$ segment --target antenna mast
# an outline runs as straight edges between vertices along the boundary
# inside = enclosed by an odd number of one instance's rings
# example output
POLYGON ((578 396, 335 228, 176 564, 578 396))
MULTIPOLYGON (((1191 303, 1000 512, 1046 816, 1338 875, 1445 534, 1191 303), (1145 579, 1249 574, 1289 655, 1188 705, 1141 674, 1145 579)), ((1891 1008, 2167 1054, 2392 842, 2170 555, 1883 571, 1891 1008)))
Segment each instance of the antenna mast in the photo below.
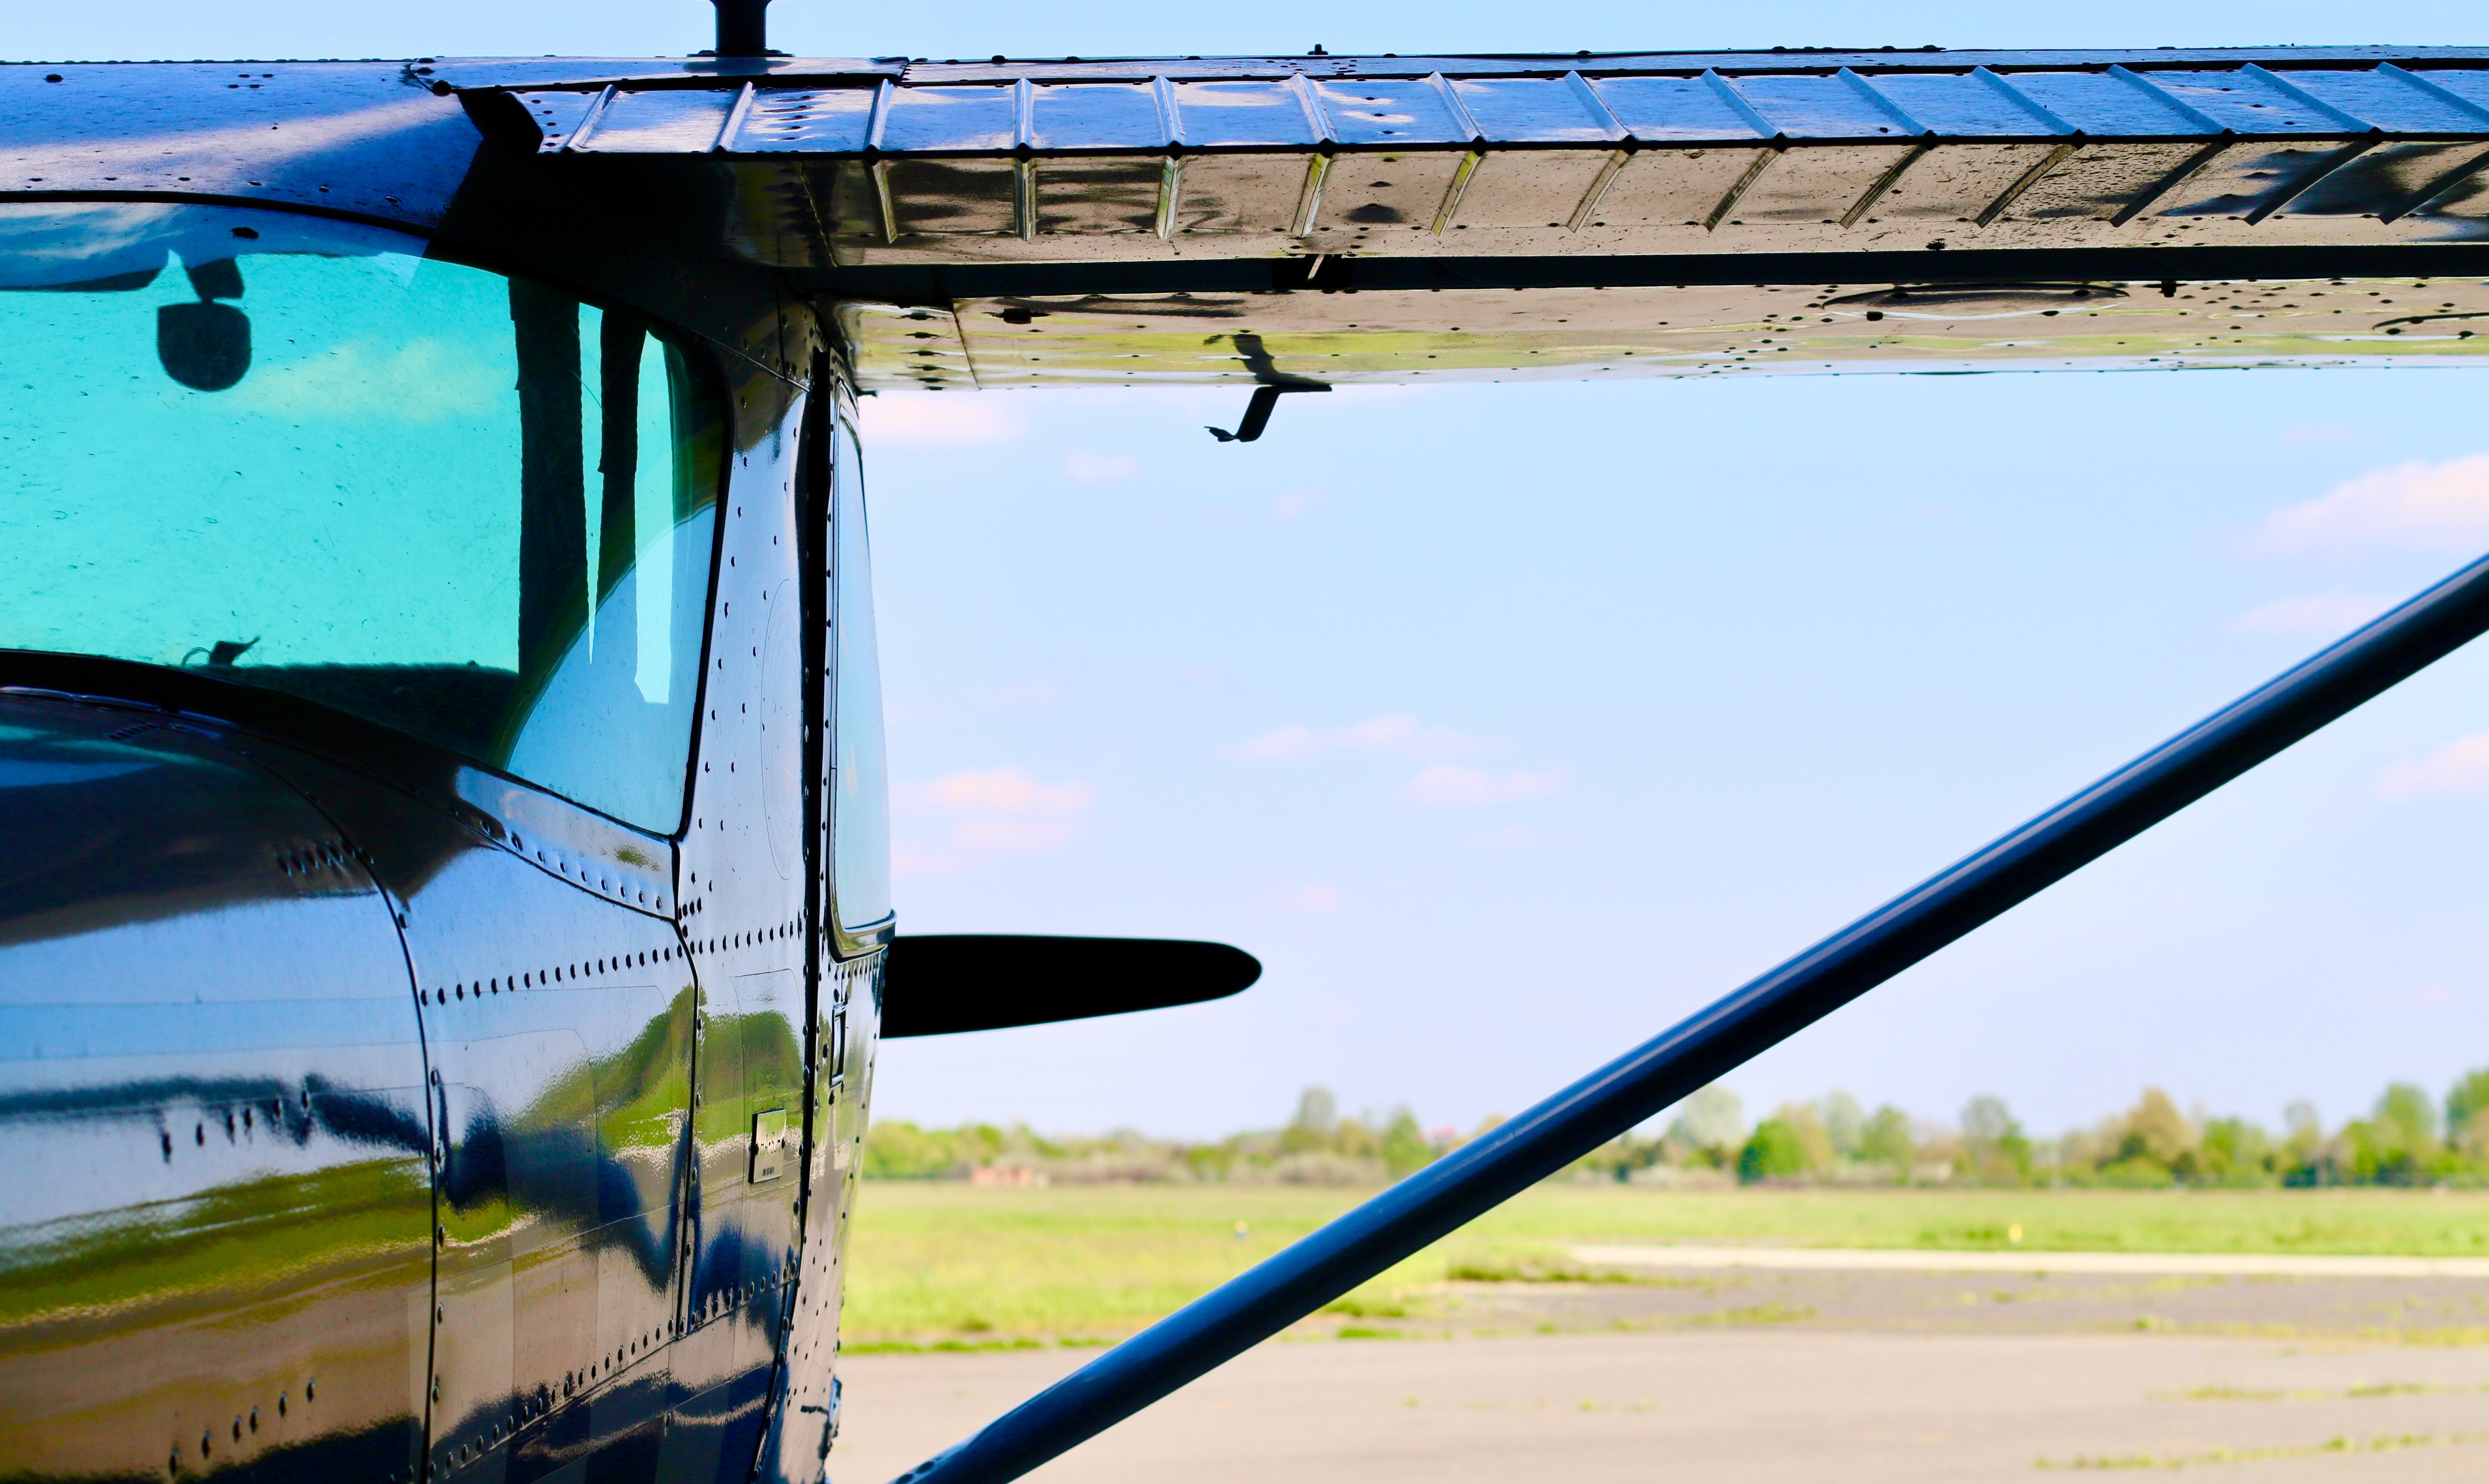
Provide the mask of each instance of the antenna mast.
POLYGON ((769 0, 713 0, 716 12, 716 39, 714 55, 720 58, 758 58, 769 55, 766 37, 766 10, 769 0))

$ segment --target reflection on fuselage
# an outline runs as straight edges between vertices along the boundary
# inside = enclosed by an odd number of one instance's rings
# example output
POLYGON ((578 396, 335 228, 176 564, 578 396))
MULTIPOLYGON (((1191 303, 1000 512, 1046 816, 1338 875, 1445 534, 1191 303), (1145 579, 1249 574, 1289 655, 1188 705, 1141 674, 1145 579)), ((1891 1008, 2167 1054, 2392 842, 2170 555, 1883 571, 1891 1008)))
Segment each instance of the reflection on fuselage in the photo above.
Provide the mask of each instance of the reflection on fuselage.
POLYGON ((711 977, 670 919, 623 905, 437 806, 275 744, 65 700, 0 697, 0 1478, 157 1479, 231 1470, 291 1478, 530 1480, 593 1466, 599 1480, 704 1480, 747 1471, 760 1438, 795 1261, 808 1036, 801 972, 759 965, 801 949, 791 930, 711 977))
POLYGON ((282 1456, 329 1476, 408 1480, 419 1462, 430 1269, 423 1051, 387 904, 335 829, 294 792, 194 732, 99 708, 8 698, 0 703, 0 1477, 166 1478, 282 1456))

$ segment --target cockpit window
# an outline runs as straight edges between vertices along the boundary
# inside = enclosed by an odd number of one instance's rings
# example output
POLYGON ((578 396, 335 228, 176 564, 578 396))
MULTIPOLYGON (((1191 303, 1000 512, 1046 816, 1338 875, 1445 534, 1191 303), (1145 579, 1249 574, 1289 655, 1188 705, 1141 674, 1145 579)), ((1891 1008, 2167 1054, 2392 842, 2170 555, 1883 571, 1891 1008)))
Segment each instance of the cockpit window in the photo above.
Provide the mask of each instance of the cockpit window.
POLYGON ((644 828, 671 833, 680 822, 709 578, 723 427, 704 363, 637 315, 589 305, 557 288, 426 256, 419 239, 301 215, 211 207, 47 202, 0 208, 0 647, 104 656, 174 667, 309 699, 410 733, 644 828))

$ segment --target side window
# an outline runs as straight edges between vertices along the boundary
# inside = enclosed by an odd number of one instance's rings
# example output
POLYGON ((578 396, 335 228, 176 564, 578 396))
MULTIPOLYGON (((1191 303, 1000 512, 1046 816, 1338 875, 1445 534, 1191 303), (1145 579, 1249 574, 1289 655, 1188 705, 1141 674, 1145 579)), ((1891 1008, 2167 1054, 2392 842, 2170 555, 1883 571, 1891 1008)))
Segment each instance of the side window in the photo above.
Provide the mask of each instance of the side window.
POLYGON ((586 303, 556 287, 431 256, 423 241, 317 217, 222 207, 75 202, 0 205, 0 646, 159 665, 303 698, 409 733, 642 827, 669 833, 679 825, 704 627, 722 440, 720 401, 707 366, 638 315, 586 303))
POLYGON ((855 929, 880 923, 891 915, 888 797, 879 673, 873 618, 869 542, 860 454, 853 431, 842 416, 833 446, 833 537, 835 556, 832 892, 840 926, 855 929))
POLYGON ((709 584, 722 428, 695 392, 703 384, 683 349, 656 337, 641 316, 597 307, 514 280, 510 297, 522 440, 517 694, 486 754, 510 772, 627 821, 666 834, 680 823, 709 584))

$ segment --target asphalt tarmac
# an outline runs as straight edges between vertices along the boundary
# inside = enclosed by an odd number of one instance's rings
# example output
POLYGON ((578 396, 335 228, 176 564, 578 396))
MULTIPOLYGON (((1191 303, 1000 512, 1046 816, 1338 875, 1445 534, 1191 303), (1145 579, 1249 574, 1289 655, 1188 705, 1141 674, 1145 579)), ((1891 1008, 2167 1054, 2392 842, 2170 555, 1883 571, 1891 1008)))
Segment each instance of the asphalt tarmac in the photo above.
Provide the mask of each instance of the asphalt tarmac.
MULTIPOLYGON (((2489 1479, 2489 1284, 2475 1279, 2066 1276, 1800 1271, 1711 1274, 1645 1284, 1461 1285, 1404 1318, 1310 1329, 1260 1348, 1032 1476, 1064 1484, 1462 1484, 1546 1479, 1580 1484, 1685 1478, 1719 1484, 2028 1479, 2055 1471, 2172 1470, 2265 1482, 2489 1479)), ((1086 1351, 848 1356, 842 1436, 830 1463, 837 1484, 880 1484, 1080 1362, 1086 1351)))

